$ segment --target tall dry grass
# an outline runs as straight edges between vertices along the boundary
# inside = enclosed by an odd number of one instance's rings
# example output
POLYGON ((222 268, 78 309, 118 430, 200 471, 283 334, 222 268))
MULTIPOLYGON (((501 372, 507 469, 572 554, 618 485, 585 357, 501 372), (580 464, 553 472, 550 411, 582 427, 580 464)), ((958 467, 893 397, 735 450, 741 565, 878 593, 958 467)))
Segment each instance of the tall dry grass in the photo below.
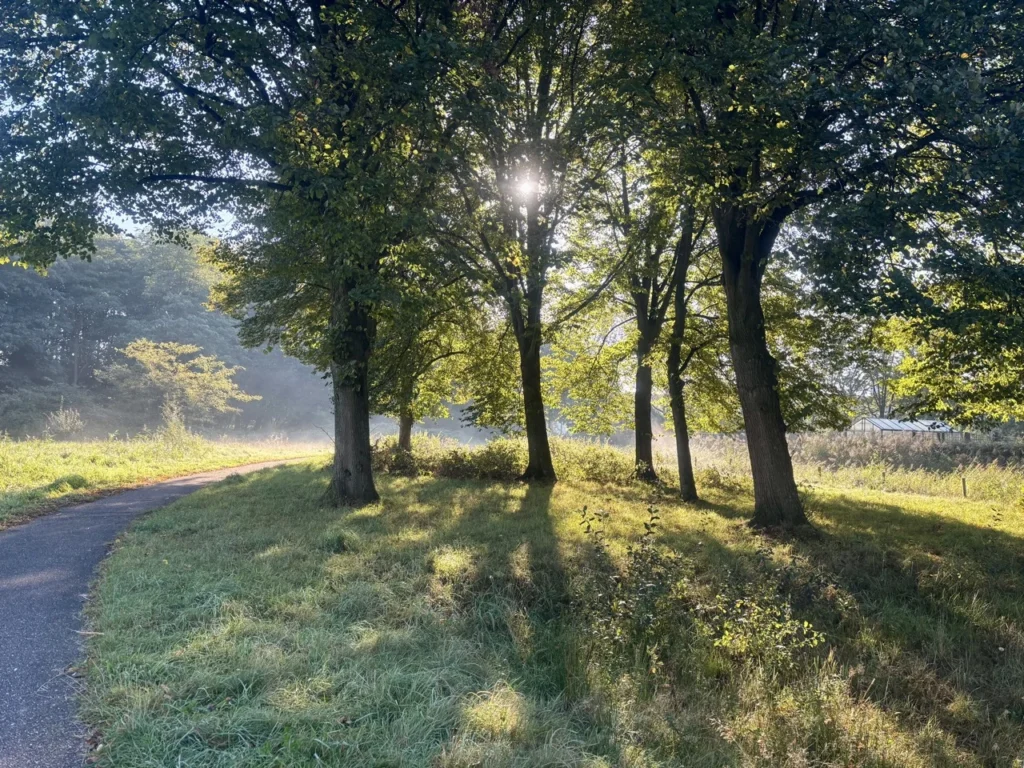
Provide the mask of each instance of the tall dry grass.
MULTIPOLYGON (((887 436, 880 439, 842 433, 790 434, 789 444, 798 483, 843 488, 856 488, 962 498, 966 484, 967 498, 1012 504, 1020 499, 1024 485, 1024 444, 978 440, 963 442, 940 441, 932 437, 887 436)), ((740 478, 749 477, 749 459, 743 437, 708 435, 697 435, 692 442, 694 460, 698 469, 712 467, 724 475, 740 478)))

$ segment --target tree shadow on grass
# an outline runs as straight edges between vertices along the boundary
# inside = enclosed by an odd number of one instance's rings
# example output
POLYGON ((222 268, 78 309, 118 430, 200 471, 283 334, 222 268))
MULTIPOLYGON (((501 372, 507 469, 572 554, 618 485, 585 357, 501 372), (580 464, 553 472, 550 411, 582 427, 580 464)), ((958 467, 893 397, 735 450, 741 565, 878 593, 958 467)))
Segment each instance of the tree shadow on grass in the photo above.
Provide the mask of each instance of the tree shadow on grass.
POLYGON ((793 559, 779 566, 797 611, 825 630, 832 653, 851 670, 855 690, 916 728, 936 722, 957 744, 987 765, 1009 765, 1024 752, 1024 575, 1024 541, 1015 536, 941 515, 910 511, 893 504, 870 502, 831 493, 826 499, 809 499, 823 533, 816 539, 791 541, 793 559))
POLYGON ((121 488, 91 488, 87 479, 77 474, 70 474, 59 477, 48 483, 29 488, 0 491, 0 528, 20 522, 55 510, 59 508, 93 500, 102 496, 118 492, 121 488))
POLYGON ((702 512, 712 513, 727 519, 747 520, 750 516, 753 505, 752 496, 746 504, 749 491, 739 486, 735 487, 729 486, 703 490, 701 499, 693 502, 681 501, 677 488, 664 484, 649 484, 637 482, 627 484, 585 483, 579 485, 593 492, 594 502, 593 506, 606 499, 613 499, 632 504, 642 503, 660 509, 677 510, 683 513, 702 512), (723 493, 740 494, 745 504, 730 503, 726 504, 718 500, 723 493))
MULTIPOLYGON (((747 519, 746 497, 738 504, 720 503, 720 494, 711 494, 713 501, 689 506, 659 493, 638 500, 633 488, 594 486, 593 505, 599 508, 602 498, 648 503, 667 513, 660 540, 725 578, 748 581, 764 577, 767 568, 777 577, 798 616, 826 632, 826 649, 849 674, 853 690, 903 723, 903 730, 910 734, 932 722, 985 765, 1009 764, 1024 748, 1024 632, 1024 541, 1008 534, 945 517, 831 493, 824 504, 810 498, 823 532, 817 538, 776 542, 753 536, 734 523, 747 519), (673 526, 672 516, 704 514, 727 521, 737 534, 721 539, 721 524, 673 526)), ((539 696, 564 696, 579 685, 566 661, 566 625, 573 620, 567 571, 552 509, 552 487, 531 485, 517 501, 520 485, 460 484, 456 494, 472 500, 460 516, 436 528, 422 546, 435 547, 460 542, 479 553, 477 574, 460 589, 461 611, 496 603, 520 613, 521 625, 507 628, 516 651, 515 674, 525 689, 539 696)), ((443 518, 445 499, 452 496, 452 487, 431 480, 416 491, 421 502, 443 518)), ((391 525, 423 524, 424 512, 395 510, 390 517, 391 525)))
MULTIPOLYGON (((477 680, 458 695, 465 710, 457 727, 436 745, 444 753, 461 754, 468 749, 480 749, 484 764, 500 757, 500 749, 522 750, 542 762, 572 760, 580 752, 607 754, 612 747, 595 734, 600 731, 574 703, 589 694, 575 651, 572 629, 570 587, 552 509, 553 485, 398 478, 390 478, 382 484, 382 504, 343 512, 331 529, 337 535, 339 525, 363 544, 323 564, 325 579, 332 579, 328 570, 349 557, 360 559, 358 580, 337 583, 338 598, 349 603, 348 592, 367 589, 368 580, 402 590, 404 601, 429 605, 429 611, 419 615, 429 635, 442 630, 455 640, 478 648, 467 661, 477 671, 477 680), (516 721, 509 733, 483 733, 477 720, 489 709, 510 711, 490 715, 516 721)), ((379 653, 379 646, 362 645, 360 653, 379 653)))

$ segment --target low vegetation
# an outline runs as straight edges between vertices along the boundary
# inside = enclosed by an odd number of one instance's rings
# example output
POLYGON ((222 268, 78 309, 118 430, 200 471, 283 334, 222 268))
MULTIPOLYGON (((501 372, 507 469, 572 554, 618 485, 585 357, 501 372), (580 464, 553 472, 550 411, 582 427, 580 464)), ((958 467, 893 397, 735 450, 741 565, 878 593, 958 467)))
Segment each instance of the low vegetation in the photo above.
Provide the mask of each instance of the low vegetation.
POLYGON ((598 446, 556 442, 553 447, 562 481, 552 486, 507 481, 523 461, 517 441, 502 441, 476 452, 419 440, 413 460, 382 442, 376 450, 382 502, 357 509, 323 506, 329 476, 319 461, 235 478, 145 518, 121 539, 92 599, 84 716, 94 729, 97 765, 316 766, 1014 766, 1024 754, 1024 523, 1008 504, 823 486, 805 490, 804 499, 818 532, 809 538, 766 539, 746 526, 753 500, 747 486, 708 466, 701 472, 703 503, 685 505, 663 490, 627 481, 632 457, 598 446))
MULTIPOLYGON (((804 485, 820 485, 963 498, 965 490, 969 499, 1008 503, 1018 500, 1024 490, 1024 444, 1017 440, 995 441, 982 438, 966 442, 945 442, 929 437, 888 436, 879 440, 841 433, 793 435, 789 440, 797 480, 804 485)), ((703 436, 694 441, 697 466, 715 467, 719 472, 738 477, 749 477, 749 456, 742 440, 727 436, 703 436)))
POLYGON ((276 459, 306 456, 322 451, 322 447, 276 441, 258 443, 208 440, 183 431, 174 429, 132 439, 80 442, 49 440, 11 440, 0 435, 0 529, 51 509, 114 491, 155 480, 208 470, 276 459))
MULTIPOLYGON (((963 499, 965 487, 968 499, 1010 504, 1024 499, 1024 448, 1020 442, 995 443, 991 442, 943 443, 934 440, 889 438, 881 441, 835 433, 790 436, 795 474, 802 487, 853 488, 963 499)), ((481 446, 468 446, 453 440, 424 436, 415 438, 413 452, 401 450, 394 439, 386 438, 374 444, 375 471, 407 475, 428 474, 455 479, 487 479, 509 481, 519 478, 527 464, 527 442, 517 438, 498 439, 481 446)), ((634 480, 636 472, 631 456, 595 441, 553 439, 550 446, 563 479, 622 484, 634 480)), ((749 457, 743 439, 729 436, 704 435, 693 438, 691 448, 700 486, 750 488, 749 457)), ((654 461, 664 492, 673 493, 678 486, 674 455, 655 452, 654 461)))

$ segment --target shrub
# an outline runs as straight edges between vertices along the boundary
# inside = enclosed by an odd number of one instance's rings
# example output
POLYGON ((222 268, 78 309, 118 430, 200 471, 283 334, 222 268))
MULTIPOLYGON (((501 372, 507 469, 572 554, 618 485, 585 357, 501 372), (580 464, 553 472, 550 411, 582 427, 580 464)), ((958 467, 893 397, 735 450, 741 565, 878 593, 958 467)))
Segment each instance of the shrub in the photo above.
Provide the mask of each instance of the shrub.
POLYGON ((390 438, 383 441, 379 441, 373 445, 372 456, 372 465, 374 472, 392 474, 404 476, 415 476, 420 473, 419 467, 412 453, 399 446, 396 439, 390 438))
POLYGON ((49 413, 46 418, 45 434, 58 438, 70 438, 81 434, 86 427, 79 411, 73 408, 65 408, 62 400, 60 407, 56 410, 49 413))
POLYGON ((696 667, 710 670, 721 669, 723 664, 755 668, 777 675, 793 668, 803 653, 823 643, 824 636, 808 622, 794 618, 792 606, 777 572, 763 567, 751 579, 729 573, 717 573, 702 579, 693 561, 679 556, 657 542, 658 513, 652 506, 641 537, 628 547, 620 565, 611 554, 603 533, 604 515, 583 510, 580 522, 592 550, 577 597, 590 657, 604 662, 609 667, 637 677, 648 692, 696 667))
MULTIPOLYGON (((488 443, 481 448, 465 452, 473 477, 503 481, 512 481, 519 477, 525 470, 527 462, 522 441, 508 438, 502 438, 488 443)), ((455 476, 449 475, 442 471, 442 476, 455 476)))
MULTIPOLYGON (((431 475, 453 479, 486 479, 507 482, 513 481, 523 474, 528 462, 528 452, 525 437, 502 437, 480 446, 471 446, 449 439, 427 436, 415 436, 411 454, 399 448, 393 436, 376 441, 373 450, 374 471, 408 476, 431 475)), ((631 456, 623 450, 596 442, 572 439, 555 438, 550 441, 556 472, 561 479, 616 484, 628 483, 634 471, 631 456)), ((656 462, 659 474, 668 485, 677 483, 675 473, 664 461, 656 462)))
POLYGON ((741 485, 736 479, 729 475, 724 474, 715 467, 708 467, 695 472, 695 481, 700 488, 710 488, 720 490, 735 490, 741 485))
POLYGON ((198 449, 203 442, 202 438, 189 430, 185 423, 181 410, 173 403, 168 401, 162 406, 163 423, 157 434, 158 439, 171 450, 180 453, 198 449))

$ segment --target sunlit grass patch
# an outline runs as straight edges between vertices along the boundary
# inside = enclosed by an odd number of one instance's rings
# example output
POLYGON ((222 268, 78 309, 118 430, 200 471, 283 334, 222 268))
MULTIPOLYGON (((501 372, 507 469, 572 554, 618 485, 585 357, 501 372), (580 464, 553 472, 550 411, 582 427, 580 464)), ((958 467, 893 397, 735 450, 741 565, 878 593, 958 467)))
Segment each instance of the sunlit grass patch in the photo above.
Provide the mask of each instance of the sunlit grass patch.
POLYGON ((380 503, 356 510, 321 506, 327 475, 316 465, 297 465, 211 488, 137 523, 108 562, 88 612, 99 634, 90 640, 84 716, 104 736, 99 765, 280 766, 643 766, 1012 766, 1024 749, 1024 539, 1024 521, 993 504, 819 487, 806 497, 820 537, 786 540, 759 538, 744 525, 752 502, 740 488, 709 488, 701 505, 613 484, 578 481, 543 487, 492 481, 384 476, 380 503), (673 620, 648 627, 645 653, 594 629, 601 615, 587 612, 605 565, 580 523, 582 509, 602 510, 608 555, 622 582, 638 586, 637 607, 649 605, 644 572, 632 579, 624 571, 653 502, 661 514, 652 547, 681 561, 656 606, 673 620), (804 621, 824 638, 807 644, 804 621))
POLYGON ((127 440, 76 442, 45 440, 9 440, 0 435, 0 528, 56 507, 89 499, 101 494, 155 480, 226 467, 277 459, 307 456, 322 451, 323 447, 278 442, 252 443, 207 440, 191 435, 171 440, 158 435, 127 440))

